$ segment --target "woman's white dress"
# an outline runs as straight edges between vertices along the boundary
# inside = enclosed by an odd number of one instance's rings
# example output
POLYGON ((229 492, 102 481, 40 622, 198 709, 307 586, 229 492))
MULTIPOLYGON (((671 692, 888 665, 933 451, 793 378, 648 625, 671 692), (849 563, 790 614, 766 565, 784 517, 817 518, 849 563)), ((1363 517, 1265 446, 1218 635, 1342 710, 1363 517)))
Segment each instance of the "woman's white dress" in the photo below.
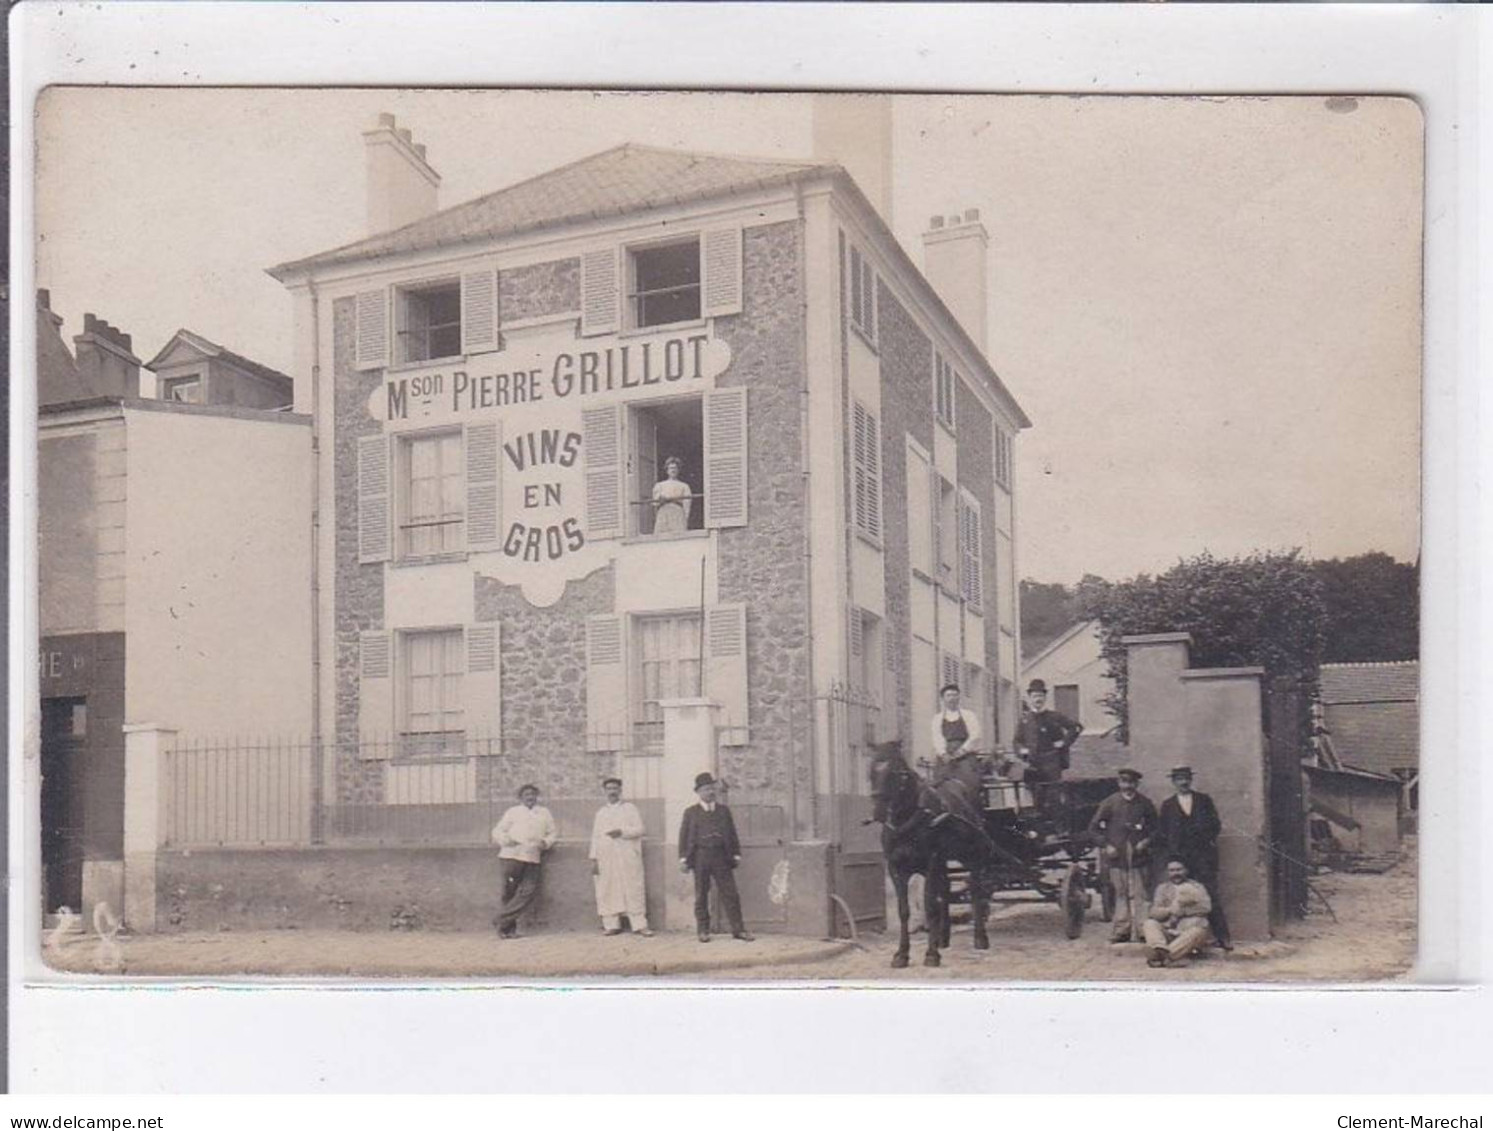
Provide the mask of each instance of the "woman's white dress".
POLYGON ((675 533, 687 530, 692 491, 690 485, 680 480, 666 479, 657 483, 653 490, 653 499, 657 505, 655 512, 654 533, 675 533))

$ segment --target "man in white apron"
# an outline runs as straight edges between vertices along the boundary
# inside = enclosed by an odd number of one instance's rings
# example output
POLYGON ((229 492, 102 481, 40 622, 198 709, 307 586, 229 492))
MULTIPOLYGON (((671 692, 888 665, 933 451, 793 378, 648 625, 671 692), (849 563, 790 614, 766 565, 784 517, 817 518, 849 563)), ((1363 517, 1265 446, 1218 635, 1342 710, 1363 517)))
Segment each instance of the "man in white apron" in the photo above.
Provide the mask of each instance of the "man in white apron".
POLYGON ((642 839, 645 831, 642 819, 635 805, 621 800, 622 781, 612 776, 602 783, 607 802, 595 815, 590 850, 598 910, 606 936, 621 934, 621 916, 626 915, 634 933, 647 937, 654 935, 647 924, 642 839))

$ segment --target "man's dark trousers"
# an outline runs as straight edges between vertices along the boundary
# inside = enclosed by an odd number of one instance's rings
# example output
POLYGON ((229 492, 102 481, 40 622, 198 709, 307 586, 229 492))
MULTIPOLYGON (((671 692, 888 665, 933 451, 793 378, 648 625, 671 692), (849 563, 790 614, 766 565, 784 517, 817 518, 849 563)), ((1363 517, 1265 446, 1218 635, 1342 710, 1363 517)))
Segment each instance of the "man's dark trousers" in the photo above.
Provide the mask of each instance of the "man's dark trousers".
POLYGON ((737 934, 745 933, 742 912, 731 859, 723 846, 711 844, 699 847, 695 853, 693 865, 695 884, 695 915, 698 928, 704 932, 710 929, 709 895, 712 879, 718 884, 732 933, 737 934))
POLYGON ((531 903, 538 889, 541 872, 541 864, 505 858, 500 861, 502 869, 503 889, 502 905, 498 918, 499 929, 504 934, 512 934, 516 929, 519 917, 531 903))

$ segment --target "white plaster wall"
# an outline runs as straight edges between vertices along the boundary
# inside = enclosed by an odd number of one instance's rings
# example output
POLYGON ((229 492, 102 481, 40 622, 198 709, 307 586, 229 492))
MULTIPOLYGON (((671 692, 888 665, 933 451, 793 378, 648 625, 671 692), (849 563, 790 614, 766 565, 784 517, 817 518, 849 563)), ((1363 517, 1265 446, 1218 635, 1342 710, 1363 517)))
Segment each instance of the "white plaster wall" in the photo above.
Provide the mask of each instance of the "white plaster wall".
POLYGON ((1106 675, 1107 665, 1100 656, 1100 642, 1096 632, 1090 630, 1080 632, 1053 650, 1042 655, 1022 670, 1022 687, 1035 678, 1042 678, 1049 686, 1049 706, 1056 706, 1054 688, 1061 684, 1076 684, 1079 689, 1080 711, 1078 720, 1088 732, 1105 732, 1116 724, 1116 719, 1106 711, 1100 700, 1113 690, 1113 680, 1106 675))
POLYGON ((168 724, 187 737, 307 736, 310 730, 310 432, 305 424, 149 411, 128 411, 130 492, 127 507, 127 719, 168 724))

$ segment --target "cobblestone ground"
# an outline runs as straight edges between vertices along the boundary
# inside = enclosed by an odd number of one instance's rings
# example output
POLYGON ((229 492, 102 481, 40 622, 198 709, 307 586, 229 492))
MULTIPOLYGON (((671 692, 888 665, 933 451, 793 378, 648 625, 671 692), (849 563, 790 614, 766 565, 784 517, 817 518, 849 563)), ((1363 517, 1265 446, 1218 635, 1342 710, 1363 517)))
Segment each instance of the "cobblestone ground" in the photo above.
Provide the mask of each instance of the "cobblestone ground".
POLYGON ((549 979, 659 977, 731 982, 770 979, 922 982, 1061 981, 1216 982, 1382 982, 1408 978, 1416 948, 1416 868, 1413 854, 1383 875, 1331 874, 1313 877, 1312 913, 1264 945, 1238 947, 1231 955, 1215 950, 1182 968, 1148 969, 1139 944, 1111 945, 1095 909, 1080 940, 1064 939, 1060 914, 1052 905, 1028 904, 1005 907, 992 914, 990 951, 974 952, 967 927, 957 928, 942 967, 931 970, 920 965, 926 937, 914 935, 913 965, 903 970, 889 969, 896 936, 873 933, 856 945, 765 934, 749 944, 722 935, 703 946, 691 934, 664 932, 651 939, 568 933, 500 941, 490 934, 421 932, 350 933, 295 931, 169 935, 119 939, 112 944, 81 934, 47 942, 43 956, 54 969, 86 974, 165 975, 191 978, 249 976, 549 979))

